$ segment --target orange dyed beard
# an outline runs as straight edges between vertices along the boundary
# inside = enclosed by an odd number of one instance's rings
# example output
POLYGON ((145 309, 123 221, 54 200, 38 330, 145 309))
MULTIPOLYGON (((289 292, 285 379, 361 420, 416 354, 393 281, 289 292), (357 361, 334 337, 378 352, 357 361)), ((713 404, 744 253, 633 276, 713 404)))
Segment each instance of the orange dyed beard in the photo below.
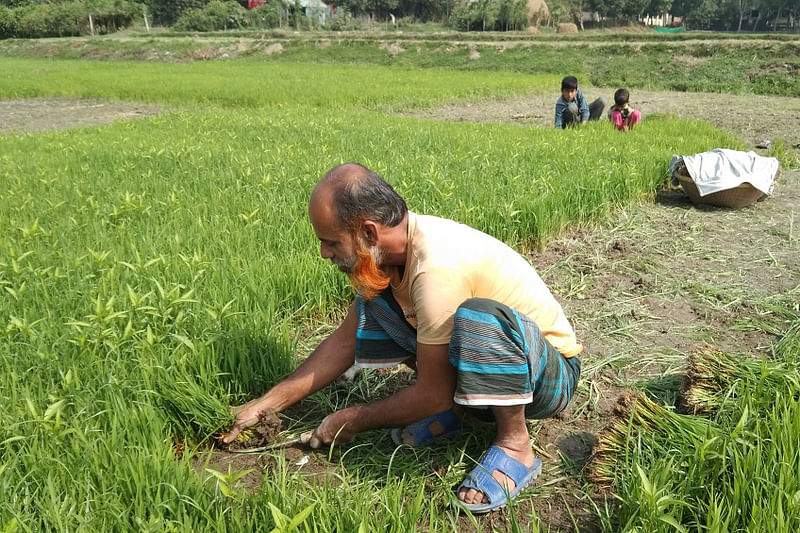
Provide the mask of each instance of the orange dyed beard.
POLYGON ((360 238, 356 238, 356 258, 355 263, 352 269, 348 274, 351 283, 356 290, 361 294, 364 299, 368 301, 372 299, 389 286, 390 278, 381 268, 378 263, 377 250, 371 250, 364 246, 360 238))

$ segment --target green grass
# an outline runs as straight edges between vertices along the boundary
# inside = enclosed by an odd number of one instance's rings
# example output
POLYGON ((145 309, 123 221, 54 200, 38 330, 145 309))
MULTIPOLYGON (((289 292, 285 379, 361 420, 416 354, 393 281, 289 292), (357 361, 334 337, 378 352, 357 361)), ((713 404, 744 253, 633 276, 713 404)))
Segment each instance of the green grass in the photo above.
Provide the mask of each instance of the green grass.
POLYGON ((295 33, 283 31, 211 34, 202 36, 162 33, 86 39, 16 40, 0 41, 0 56, 17 56, 125 60, 152 60, 170 63, 250 55, 259 62, 381 65, 410 69, 429 69, 504 72, 551 75, 558 80, 568 71, 597 86, 694 91, 800 96, 800 83, 797 76, 800 41, 794 35, 730 34, 696 33, 669 36, 652 32, 590 32, 574 35, 490 34, 361 32, 349 33, 323 32, 295 33), (400 46, 399 53, 391 53, 385 46, 390 43, 400 46), (269 48, 280 45, 281 53, 275 53, 269 48))
POLYGON ((271 64, 253 60, 183 64, 128 62, 91 62, 75 60, 56 60, 1 58, 0 63, 5 74, 0 81, 0 98, 59 96, 118 99, 189 106, 210 104, 242 108, 296 106, 305 108, 370 109, 403 109, 430 105, 456 99, 472 99, 509 96, 553 87, 559 81, 552 75, 523 76, 507 73, 488 76, 450 71, 418 71, 403 69, 377 69, 354 65, 319 65, 271 64))
MULTIPOLYGON (((248 61, 178 65, 1 59, 0 93, 7 98, 34 95, 100 97, 170 104, 174 110, 156 118, 58 133, 0 136, 0 371, 0 528, 6 530, 179 531, 260 531, 281 521, 268 505, 273 502, 284 516, 297 516, 312 503, 308 531, 391 530, 452 531, 456 514, 446 506, 451 489, 486 446, 486 435, 477 435, 464 446, 395 454, 382 431, 362 436, 358 447, 332 459, 333 469, 321 480, 277 463, 255 494, 236 486, 237 472, 210 474, 191 462, 202 455, 209 436, 230 424, 229 406, 253 397, 290 370, 309 324, 330 323, 340 316, 352 294, 342 276, 318 256, 318 245, 305 216, 310 189, 324 170, 342 161, 359 160, 387 177, 417 212, 441 214, 478 227, 524 249, 542 243, 568 226, 604 219, 619 206, 651 197, 663 182, 670 155, 742 144, 705 124, 666 119, 648 121, 625 137, 600 122, 574 132, 484 124, 449 124, 384 115, 375 110, 434 104, 445 100, 543 90, 553 84, 549 77, 311 65, 267 64, 248 61), (175 439, 189 447, 182 460, 172 453, 175 439)), ((309 410, 341 407, 343 399, 318 394, 309 410)), ((536 488, 524 498, 540 497, 547 488, 536 488)))
POLYGON ((690 407, 711 413, 712 419, 677 414, 642 397, 630 407, 630 417, 619 421, 601 440, 596 468, 596 479, 611 485, 619 502, 613 513, 606 511, 603 521, 605 531, 751 531, 788 532, 800 529, 800 475, 797 468, 798 458, 797 436, 800 432, 800 375, 797 365, 800 354, 800 322, 794 326, 776 346, 770 361, 760 361, 709 350, 696 354, 689 371, 690 388, 688 394, 690 407))

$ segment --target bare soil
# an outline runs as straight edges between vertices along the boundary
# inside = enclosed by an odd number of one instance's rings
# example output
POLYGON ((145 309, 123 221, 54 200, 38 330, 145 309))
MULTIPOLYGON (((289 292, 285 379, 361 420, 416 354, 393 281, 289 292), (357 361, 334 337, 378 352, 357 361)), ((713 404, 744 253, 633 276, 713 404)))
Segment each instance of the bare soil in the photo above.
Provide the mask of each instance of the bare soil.
POLYGON ((38 98, 21 100, 0 100, 0 134, 13 132, 22 133, 63 130, 80 127, 89 127, 113 123, 119 120, 128 120, 156 115, 164 110, 162 106, 123 102, 115 102, 96 100, 61 98, 38 98))
MULTIPOLYGON (((777 309, 796 306, 800 300, 800 171, 784 171, 771 198, 740 210, 693 206, 680 189, 663 190, 652 204, 634 205, 618 212, 610 223, 572 230, 529 258, 563 305, 584 345, 582 385, 569 411, 556 418, 532 424, 533 446, 546 465, 534 488, 521 496, 515 515, 525 530, 533 513, 553 531, 599 531, 590 498, 602 508, 604 496, 588 485, 582 472, 604 427, 613 419, 618 402, 639 381, 670 391, 679 390, 688 354, 708 344, 742 354, 765 352, 788 321, 777 309)), ((783 98, 635 91, 632 103, 645 114, 674 113, 679 117, 706 120, 743 138, 753 146, 765 140, 785 139, 791 145, 800 142, 800 107, 795 100, 783 98)), ((156 106, 64 99, 0 101, 0 132, 33 132, 97 125, 157 114, 162 108, 156 106)), ((439 120, 503 122, 550 128, 555 98, 550 94, 443 107, 413 114, 439 120)), ((221 472, 254 469, 240 481, 255 489, 280 460, 292 464, 309 454, 309 463, 293 467, 317 474, 333 467, 325 451, 315 452, 296 446, 278 454, 242 455, 223 450, 211 451, 198 459, 197 469, 212 468, 221 472)), ((282 437, 281 422, 277 419, 266 422, 243 447, 262 445, 282 437)), ((477 518, 481 530, 509 530, 510 514, 500 512, 477 518)), ((459 531, 477 531, 471 519, 463 516, 457 522, 459 531)), ((586 89, 587 97, 611 96, 612 90, 586 89)), ((407 384, 407 376, 398 375, 399 385, 407 384)))
POLYGON ((244 432, 226 448, 230 451, 250 449, 274 443, 279 441, 283 428, 282 420, 277 414, 271 413, 264 413, 259 419, 258 423, 244 432))
MULTIPOLYGON (((706 120, 716 127, 734 133, 753 146, 765 140, 773 141, 781 137, 791 145, 800 144, 800 103, 796 98, 754 95, 736 95, 709 93, 689 93, 669 91, 645 91, 636 89, 631 93, 631 105, 640 110, 645 118, 652 114, 673 114, 679 118, 686 119, 706 120)), ((558 94, 550 93, 513 98, 508 100, 485 101, 474 104, 454 104, 433 109, 413 112, 407 115, 439 120, 507 123, 548 127, 553 126, 555 103, 558 94)), ((590 101, 602 96, 612 103, 615 88, 585 88, 584 93, 590 101)))

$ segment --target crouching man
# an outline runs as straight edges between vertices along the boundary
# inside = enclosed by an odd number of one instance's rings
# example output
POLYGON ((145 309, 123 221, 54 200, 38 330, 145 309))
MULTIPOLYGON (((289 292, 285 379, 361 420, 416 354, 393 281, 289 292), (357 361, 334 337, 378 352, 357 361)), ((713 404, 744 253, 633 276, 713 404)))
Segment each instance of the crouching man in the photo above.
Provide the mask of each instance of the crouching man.
POLYGON ((525 418, 549 418, 567 407, 580 375, 581 347, 562 309, 534 269, 523 257, 497 239, 454 221, 409 212, 404 200, 378 175, 360 164, 348 163, 330 169, 314 188, 309 201, 309 218, 320 243, 322 257, 331 260, 350 280, 358 294, 340 326, 290 375, 259 398, 233 409, 236 420, 225 440, 230 443, 242 430, 255 424, 263 412, 278 412, 328 385, 354 363, 363 367, 384 367, 404 363, 416 368, 416 382, 386 399, 339 410, 326 417, 314 432, 311 443, 314 447, 350 441, 358 432, 378 428, 395 428, 391 434, 397 444, 421 446, 468 429, 462 420, 465 408, 479 409, 494 416, 497 434, 492 445, 458 489, 457 497, 465 508, 478 514, 502 507, 540 474, 541 461, 533 455, 525 418))

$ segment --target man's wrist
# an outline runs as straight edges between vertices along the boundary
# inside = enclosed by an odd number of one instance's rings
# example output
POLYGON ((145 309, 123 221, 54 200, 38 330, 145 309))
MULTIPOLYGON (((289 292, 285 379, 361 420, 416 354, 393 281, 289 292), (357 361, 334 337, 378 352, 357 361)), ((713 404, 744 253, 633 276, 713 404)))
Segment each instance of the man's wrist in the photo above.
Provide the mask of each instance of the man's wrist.
POLYGON ((355 434, 363 431, 368 428, 363 427, 361 423, 365 418, 363 411, 364 406, 354 406, 342 410, 342 412, 345 416, 345 421, 348 432, 355 434))

